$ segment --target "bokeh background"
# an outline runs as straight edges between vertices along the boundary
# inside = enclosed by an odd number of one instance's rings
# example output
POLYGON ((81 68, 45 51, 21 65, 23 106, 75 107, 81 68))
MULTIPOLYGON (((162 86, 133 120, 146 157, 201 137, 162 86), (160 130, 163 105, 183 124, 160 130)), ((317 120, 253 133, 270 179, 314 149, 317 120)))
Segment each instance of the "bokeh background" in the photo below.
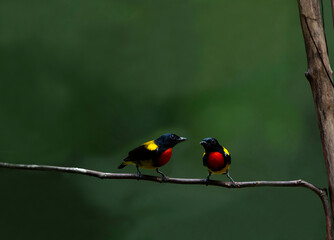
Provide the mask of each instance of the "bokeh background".
MULTIPOLYGON (((175 148, 170 163, 161 169, 168 175, 174 177, 204 178, 207 174, 201 159, 203 150, 198 142, 205 137, 216 137, 232 154, 231 176, 237 181, 303 179, 322 187, 326 186, 326 174, 311 92, 304 74, 307 68, 305 49, 300 26, 297 2, 289 0, 258 1, 150 0, 89 0, 27 1, 0 0, 0 161, 15 163, 30 163, 80 167, 109 172, 136 172, 132 165, 120 171, 116 168, 129 150, 168 131, 190 139, 175 148)), ((307 189, 272 188, 228 189, 213 187, 176 185, 127 180, 101 180, 85 176, 58 173, 0 169, 0 239, 97 239, 305 239, 325 239, 325 225, 322 205, 317 196, 307 189)), ((329 1, 325 1, 328 43, 332 60, 334 48, 329 1)), ((225 176, 214 176, 213 179, 228 180, 225 176)), ((145 169, 144 174, 156 174, 145 169)))

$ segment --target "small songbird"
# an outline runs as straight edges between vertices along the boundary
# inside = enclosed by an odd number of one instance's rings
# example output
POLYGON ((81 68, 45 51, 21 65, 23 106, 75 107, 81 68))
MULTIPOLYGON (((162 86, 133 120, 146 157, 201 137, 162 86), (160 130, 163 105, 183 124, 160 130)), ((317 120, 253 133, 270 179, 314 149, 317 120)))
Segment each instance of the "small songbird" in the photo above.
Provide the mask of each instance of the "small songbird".
POLYGON ((227 149, 221 146, 218 141, 214 138, 205 138, 199 143, 204 147, 205 151, 203 155, 203 165, 207 167, 209 172, 209 173, 206 179, 207 184, 212 173, 215 174, 226 174, 228 178, 232 181, 233 185, 235 185, 235 184, 234 180, 230 177, 229 173, 229 169, 231 162, 231 157, 227 149))
POLYGON ((186 140, 186 138, 177 136, 176 134, 166 133, 158 138, 147 142, 129 152, 127 157, 123 161, 121 165, 117 168, 121 169, 130 164, 135 165, 137 169, 137 175, 139 179, 142 175, 138 168, 151 169, 156 169, 157 173, 161 174, 163 180, 166 181, 166 175, 159 170, 159 168, 166 164, 170 160, 172 153, 172 148, 177 144, 186 140))

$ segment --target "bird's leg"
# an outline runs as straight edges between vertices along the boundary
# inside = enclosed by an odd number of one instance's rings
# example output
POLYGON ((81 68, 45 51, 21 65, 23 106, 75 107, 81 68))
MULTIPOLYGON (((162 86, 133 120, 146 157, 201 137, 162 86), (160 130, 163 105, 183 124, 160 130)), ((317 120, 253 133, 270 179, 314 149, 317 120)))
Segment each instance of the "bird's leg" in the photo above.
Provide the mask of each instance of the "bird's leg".
POLYGON ((232 184, 232 185, 236 186, 236 184, 234 180, 233 180, 229 174, 229 172, 227 169, 226 176, 231 180, 232 184))
POLYGON ((138 163, 136 166, 137 172, 137 180, 141 179, 142 177, 142 175, 139 169, 138 163))
POLYGON ((206 186, 208 186, 210 179, 211 173, 212 172, 208 171, 208 174, 205 180, 206 184, 206 186))
POLYGON ((156 172, 160 174, 161 174, 162 178, 162 179, 165 183, 167 179, 165 174, 162 172, 157 168, 156 167, 156 172))

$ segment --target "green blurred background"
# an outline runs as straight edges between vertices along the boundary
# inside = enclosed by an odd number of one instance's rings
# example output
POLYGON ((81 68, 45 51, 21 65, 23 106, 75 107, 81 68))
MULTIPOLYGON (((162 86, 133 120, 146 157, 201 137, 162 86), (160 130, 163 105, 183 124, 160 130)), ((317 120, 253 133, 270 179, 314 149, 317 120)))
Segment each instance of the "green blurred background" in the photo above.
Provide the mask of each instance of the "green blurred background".
MULTIPOLYGON (((208 174, 201 161, 203 149, 198 142, 205 137, 216 137, 232 154, 231 176, 237 181, 303 179, 322 187, 326 186, 327 181, 311 91, 304 74, 307 68, 305 49, 300 26, 297 2, 289 0, 262 1, 146 0, 89 0, 27 1, 0 0, 0 161, 16 163, 30 163, 80 167, 109 172, 136 172, 132 165, 120 171, 116 168, 129 150, 168 131, 190 139, 175 148, 171 162, 161 169, 171 177, 203 178, 208 174)), ((102 239, 325 239, 325 223, 321 202, 315 194, 306 189, 271 188, 229 189, 214 187, 177 185, 127 180, 101 180, 89 177, 69 174, 0 169, 0 227, 0 239, 102 239)), ((329 1, 325 1, 327 30, 331 59, 334 50, 329 1)), ((228 180, 225 176, 214 176, 213 179, 228 180)), ((145 174, 156 174, 146 169, 145 174)))

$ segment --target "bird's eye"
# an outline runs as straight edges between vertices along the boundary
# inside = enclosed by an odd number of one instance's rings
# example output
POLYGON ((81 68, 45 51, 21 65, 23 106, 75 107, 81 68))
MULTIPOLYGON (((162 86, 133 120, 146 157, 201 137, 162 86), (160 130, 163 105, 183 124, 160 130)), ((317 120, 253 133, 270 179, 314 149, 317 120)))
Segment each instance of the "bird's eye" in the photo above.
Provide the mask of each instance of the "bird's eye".
POLYGON ((175 140, 176 139, 176 135, 172 134, 171 137, 172 140, 175 140))

